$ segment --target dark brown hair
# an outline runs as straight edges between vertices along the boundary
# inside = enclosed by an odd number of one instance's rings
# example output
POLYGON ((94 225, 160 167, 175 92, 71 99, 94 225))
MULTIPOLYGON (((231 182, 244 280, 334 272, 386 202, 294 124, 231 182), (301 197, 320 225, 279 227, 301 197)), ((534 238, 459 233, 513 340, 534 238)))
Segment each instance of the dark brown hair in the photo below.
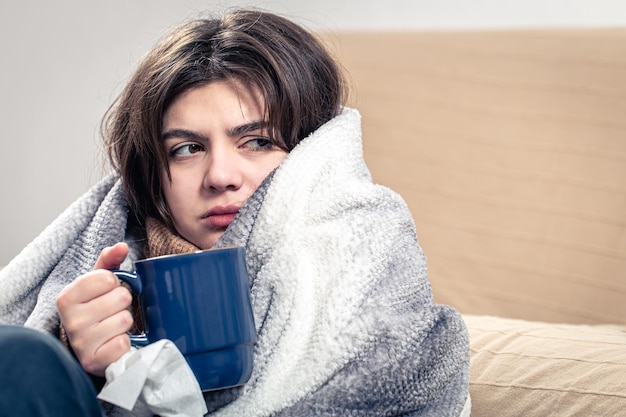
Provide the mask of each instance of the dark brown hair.
POLYGON ((270 138, 281 148, 290 151, 303 139, 339 113, 345 99, 345 86, 339 67, 316 37, 299 25, 275 14, 254 10, 234 10, 219 19, 197 19, 179 26, 160 42, 144 59, 117 100, 109 110, 102 124, 103 135, 111 163, 121 174, 127 199, 131 208, 140 219, 153 216, 172 227, 172 220, 162 193, 163 172, 169 173, 166 154, 161 141, 162 118, 170 103, 184 91, 218 80, 235 79, 259 89, 265 101, 265 110, 270 138))

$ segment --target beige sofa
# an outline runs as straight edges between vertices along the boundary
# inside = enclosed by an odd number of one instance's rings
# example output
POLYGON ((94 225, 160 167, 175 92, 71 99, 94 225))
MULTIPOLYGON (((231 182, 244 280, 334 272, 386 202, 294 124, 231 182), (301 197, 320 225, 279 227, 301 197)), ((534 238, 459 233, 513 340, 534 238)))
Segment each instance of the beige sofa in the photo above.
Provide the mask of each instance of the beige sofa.
POLYGON ((404 196, 414 216, 420 241, 427 256, 436 301, 455 306, 463 313, 470 331, 472 416, 626 416, 626 29, 555 30, 436 33, 336 33, 324 37, 345 67, 353 87, 351 102, 363 115, 365 157, 377 182, 390 186, 404 196))

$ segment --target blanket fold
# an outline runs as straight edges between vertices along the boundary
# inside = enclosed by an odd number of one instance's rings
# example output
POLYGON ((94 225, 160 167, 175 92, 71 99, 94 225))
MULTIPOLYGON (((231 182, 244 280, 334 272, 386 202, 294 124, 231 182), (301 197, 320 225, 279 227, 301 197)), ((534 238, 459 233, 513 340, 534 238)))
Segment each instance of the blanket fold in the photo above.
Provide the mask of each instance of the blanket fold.
POLYGON ((12 324, 20 324, 57 334, 58 327, 58 315, 55 304, 58 293, 76 277, 92 269, 102 249, 124 239, 127 214, 127 207, 120 182, 115 175, 111 174, 101 181, 69 207, 4 268, 0 272, 0 321, 12 324))
POLYGON ((267 410, 267 415, 352 415, 356 416, 415 415, 460 415, 468 398, 469 354, 467 333, 460 315, 452 308, 434 304, 427 274, 425 257, 418 243, 411 214, 401 197, 386 187, 374 184, 362 156, 359 113, 346 108, 343 113, 300 143, 250 201, 254 218, 247 211, 225 234, 215 246, 242 244, 246 246, 259 337, 251 382, 243 388, 241 396, 215 415, 265 415, 257 410, 267 410))

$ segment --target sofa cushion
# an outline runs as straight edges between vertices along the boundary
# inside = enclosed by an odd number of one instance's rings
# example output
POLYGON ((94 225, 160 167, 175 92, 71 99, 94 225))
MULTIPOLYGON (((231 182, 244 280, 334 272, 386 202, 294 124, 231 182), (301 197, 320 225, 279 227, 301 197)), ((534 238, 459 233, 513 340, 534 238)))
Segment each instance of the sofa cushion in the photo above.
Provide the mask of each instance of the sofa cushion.
POLYGON ((624 415, 626 408, 626 326, 608 325, 584 325, 556 324, 482 316, 464 315, 470 335, 471 353, 471 366, 470 389, 472 400, 472 416, 544 416, 548 415, 571 416, 611 416, 624 415))
POLYGON ((429 272, 436 301, 456 307, 461 313, 575 324, 626 323, 626 182, 626 126, 624 122, 626 87, 626 28, 594 29, 447 32, 341 33, 329 39, 355 88, 351 104, 362 112, 365 157, 375 180, 394 189, 404 197, 414 215, 421 245, 428 257, 429 272))

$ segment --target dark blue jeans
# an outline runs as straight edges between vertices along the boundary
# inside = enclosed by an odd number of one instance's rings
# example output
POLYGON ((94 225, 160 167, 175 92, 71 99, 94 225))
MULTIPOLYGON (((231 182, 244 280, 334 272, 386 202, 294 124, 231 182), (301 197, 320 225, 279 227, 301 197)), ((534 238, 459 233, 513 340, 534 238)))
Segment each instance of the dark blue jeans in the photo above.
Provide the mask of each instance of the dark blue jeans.
POLYGON ((20 326, 0 325, 0 416, 90 416, 104 417, 91 380, 87 374, 60 342, 50 335, 20 326))

